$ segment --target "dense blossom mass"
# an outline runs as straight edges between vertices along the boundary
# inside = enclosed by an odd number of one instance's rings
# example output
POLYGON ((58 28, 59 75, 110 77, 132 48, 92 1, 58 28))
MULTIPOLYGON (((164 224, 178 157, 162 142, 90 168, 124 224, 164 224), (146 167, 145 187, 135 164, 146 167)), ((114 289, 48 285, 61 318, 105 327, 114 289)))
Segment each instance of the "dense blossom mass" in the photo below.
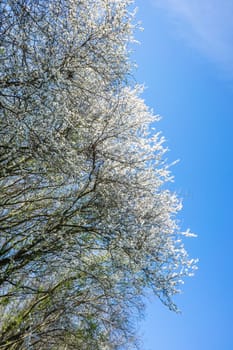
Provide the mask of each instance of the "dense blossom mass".
POLYGON ((193 261, 189 260, 181 241, 182 233, 176 223, 175 215, 181 206, 175 194, 166 189, 165 185, 171 176, 164 158, 163 137, 151 131, 150 125, 157 121, 139 96, 141 88, 133 83, 130 75, 132 70, 127 52, 133 39, 132 34, 134 26, 131 0, 1 0, 0 5, 0 63, 0 238, 0 349, 21 350, 67 349, 90 350, 132 349, 138 344, 135 335, 135 320, 142 311, 144 297, 151 290, 171 309, 176 309, 171 297, 178 292, 183 277, 192 273, 193 261))

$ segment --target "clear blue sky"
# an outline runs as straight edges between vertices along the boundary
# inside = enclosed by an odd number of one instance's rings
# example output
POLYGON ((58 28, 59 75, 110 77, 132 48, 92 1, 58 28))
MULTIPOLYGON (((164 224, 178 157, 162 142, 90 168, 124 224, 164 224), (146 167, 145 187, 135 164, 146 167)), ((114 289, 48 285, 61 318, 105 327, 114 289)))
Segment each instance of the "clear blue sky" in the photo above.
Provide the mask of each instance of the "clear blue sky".
POLYGON ((186 280, 182 294, 175 299, 183 312, 180 316, 169 311, 156 300, 151 300, 148 304, 145 321, 142 328, 145 350, 233 350, 233 344, 233 223, 233 63, 233 0, 137 0, 138 11, 137 18, 142 21, 144 32, 135 34, 141 45, 135 47, 134 58, 138 65, 135 75, 138 82, 145 83, 146 89, 144 96, 147 104, 163 117, 156 127, 163 132, 170 150, 168 157, 171 162, 180 158, 179 163, 173 167, 175 182, 173 187, 183 200, 184 208, 180 216, 182 227, 198 234, 198 238, 187 240, 186 246, 191 256, 200 258, 199 269, 194 277, 186 280))

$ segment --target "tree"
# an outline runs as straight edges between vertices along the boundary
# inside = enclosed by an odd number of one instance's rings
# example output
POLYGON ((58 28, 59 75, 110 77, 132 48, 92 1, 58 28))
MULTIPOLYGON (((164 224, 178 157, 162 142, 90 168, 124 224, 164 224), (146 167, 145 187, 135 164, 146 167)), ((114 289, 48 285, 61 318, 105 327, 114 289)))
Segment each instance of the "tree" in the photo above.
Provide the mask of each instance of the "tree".
POLYGON ((1 22, 1 63, 0 84, 1 88, 0 113, 0 274, 0 349, 22 350, 27 349, 127 349, 136 346, 134 321, 143 308, 143 300, 148 290, 152 290, 170 309, 177 310, 171 298, 178 291, 182 278, 192 272, 194 261, 189 259, 181 241, 181 236, 190 234, 180 232, 174 216, 181 207, 176 195, 165 189, 165 183, 171 179, 169 168, 164 160, 164 140, 159 133, 153 134, 149 125, 157 120, 139 97, 141 88, 130 80, 131 67, 127 53, 134 29, 133 16, 129 11, 131 0, 2 0, 0 4, 1 22))

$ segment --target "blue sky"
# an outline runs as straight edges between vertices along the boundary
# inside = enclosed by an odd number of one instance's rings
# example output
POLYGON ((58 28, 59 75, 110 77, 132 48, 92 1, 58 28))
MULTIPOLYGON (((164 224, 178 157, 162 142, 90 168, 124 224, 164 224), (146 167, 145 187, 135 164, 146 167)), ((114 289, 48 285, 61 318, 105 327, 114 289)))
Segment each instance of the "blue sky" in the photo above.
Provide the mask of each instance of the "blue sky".
POLYGON ((186 240, 186 246, 191 256, 200 258, 199 269, 194 277, 186 280, 182 293, 176 300, 183 313, 179 316, 169 311, 154 298, 148 304, 145 321, 142 328, 145 350, 233 350, 233 264, 232 260, 233 240, 232 230, 233 188, 233 31, 233 0, 137 0, 138 11, 137 18, 142 21, 144 31, 135 35, 141 44, 135 47, 134 59, 138 65, 135 75, 138 82, 145 84, 146 88, 143 96, 150 107, 164 118, 156 125, 166 138, 170 151, 167 156, 170 162, 179 159, 179 163, 172 168, 175 179, 174 188, 183 201, 184 207, 179 217, 182 228, 188 228, 198 234, 198 238, 186 240))

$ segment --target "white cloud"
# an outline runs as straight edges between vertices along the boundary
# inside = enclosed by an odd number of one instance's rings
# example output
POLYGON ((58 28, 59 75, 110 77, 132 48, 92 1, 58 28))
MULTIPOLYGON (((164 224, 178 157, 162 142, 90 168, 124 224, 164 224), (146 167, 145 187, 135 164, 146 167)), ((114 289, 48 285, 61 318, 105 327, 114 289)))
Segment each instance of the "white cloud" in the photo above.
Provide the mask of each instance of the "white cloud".
POLYGON ((154 4, 166 10, 170 13, 171 17, 179 30, 179 32, 191 45, 196 47, 215 61, 222 64, 225 68, 233 73, 233 0, 152 0, 154 4))

